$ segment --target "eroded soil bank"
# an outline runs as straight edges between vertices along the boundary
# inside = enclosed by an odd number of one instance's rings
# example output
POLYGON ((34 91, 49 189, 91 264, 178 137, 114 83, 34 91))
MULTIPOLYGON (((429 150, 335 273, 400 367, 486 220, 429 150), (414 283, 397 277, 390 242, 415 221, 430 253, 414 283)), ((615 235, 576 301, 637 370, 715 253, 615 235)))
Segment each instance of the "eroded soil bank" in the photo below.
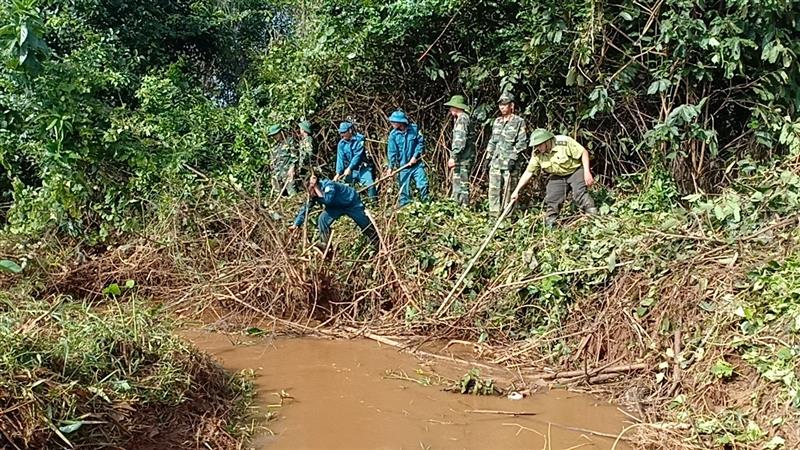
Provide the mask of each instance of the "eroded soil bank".
MULTIPOLYGON (((614 406, 585 395, 559 390, 545 390, 517 402, 501 397, 461 395, 443 391, 441 386, 426 386, 414 381, 399 379, 405 375, 413 379, 424 380, 426 376, 435 382, 438 378, 432 373, 453 373, 454 367, 441 367, 447 363, 424 361, 368 340, 339 341, 312 339, 241 337, 194 331, 184 336, 232 370, 254 370, 259 406, 277 411, 278 419, 268 425, 274 436, 266 434, 256 438, 251 446, 260 449, 501 449, 612 449, 615 439, 587 432, 592 431, 617 436, 627 424, 625 415, 614 406), (292 397, 284 399, 283 406, 276 409, 282 391, 292 397), (515 416, 496 412, 537 413, 533 415, 515 416)), ((620 440, 616 449, 630 448, 620 440)), ((459 367, 463 374, 468 367, 459 367)))

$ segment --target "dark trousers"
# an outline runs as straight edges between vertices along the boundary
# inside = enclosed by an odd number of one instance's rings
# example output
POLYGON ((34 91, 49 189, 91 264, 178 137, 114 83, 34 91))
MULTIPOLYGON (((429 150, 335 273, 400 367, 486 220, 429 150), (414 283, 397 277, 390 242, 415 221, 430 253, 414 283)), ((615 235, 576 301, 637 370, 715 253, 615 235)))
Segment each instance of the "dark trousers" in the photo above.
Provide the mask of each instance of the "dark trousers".
POLYGON ((343 215, 350 217, 362 232, 368 239, 371 245, 378 251, 379 245, 379 238, 375 226, 367 215, 363 205, 359 205, 345 209, 329 208, 322 212, 318 221, 318 227, 320 234, 320 239, 323 244, 327 245, 330 238, 331 227, 334 221, 343 215))
POLYGON ((584 211, 595 207, 594 201, 588 193, 583 174, 583 167, 576 170, 573 174, 566 176, 561 176, 551 175, 546 186, 545 202, 546 206, 546 222, 551 225, 555 223, 562 205, 566 199, 567 194, 571 189, 574 203, 584 211))

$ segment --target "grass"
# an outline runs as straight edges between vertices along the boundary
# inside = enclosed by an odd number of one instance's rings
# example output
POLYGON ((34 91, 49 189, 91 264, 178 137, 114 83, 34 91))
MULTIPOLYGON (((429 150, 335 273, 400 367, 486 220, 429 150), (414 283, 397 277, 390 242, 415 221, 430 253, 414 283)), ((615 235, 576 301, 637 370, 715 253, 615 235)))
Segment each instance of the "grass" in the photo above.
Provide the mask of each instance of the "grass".
POLYGON ((53 297, 45 301, 12 291, 0 294, 0 442, 1 448, 18 449, 120 446, 126 448, 147 448, 148 443, 159 442, 155 447, 165 448, 173 445, 181 447, 237 448, 244 432, 236 427, 246 411, 252 389, 244 378, 230 375, 207 357, 174 335, 162 308, 135 301, 121 303, 113 301, 100 308, 64 297, 53 297))

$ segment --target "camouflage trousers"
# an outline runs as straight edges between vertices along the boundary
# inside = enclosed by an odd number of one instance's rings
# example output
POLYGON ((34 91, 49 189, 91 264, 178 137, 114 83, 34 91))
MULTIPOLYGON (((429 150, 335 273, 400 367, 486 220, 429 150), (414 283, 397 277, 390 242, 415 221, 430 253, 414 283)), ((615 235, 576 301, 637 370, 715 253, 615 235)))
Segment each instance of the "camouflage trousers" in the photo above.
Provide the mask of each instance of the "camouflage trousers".
POLYGON ((452 170, 452 188, 451 199, 463 206, 468 206, 470 197, 470 175, 472 163, 471 161, 462 161, 456 163, 455 167, 452 170))
POLYGON ((281 197, 285 193, 290 196, 294 196, 297 192, 295 184, 295 177, 294 173, 289 176, 291 172, 295 172, 287 168, 274 168, 272 174, 271 180, 272 186, 272 191, 281 197))
POLYGON ((515 187, 515 178, 514 173, 510 170, 504 170, 497 168, 490 167, 489 174, 489 188, 488 192, 489 204, 489 212, 495 216, 499 216, 508 204, 512 192, 515 187))
POLYGON ((573 174, 566 176, 559 176, 551 175, 547 183, 545 196, 546 212, 546 223, 549 225, 554 225, 558 216, 561 206, 565 202, 568 191, 572 191, 573 200, 577 207, 589 214, 594 214, 597 212, 594 201, 587 191, 587 187, 583 175, 583 168, 578 168, 573 174))

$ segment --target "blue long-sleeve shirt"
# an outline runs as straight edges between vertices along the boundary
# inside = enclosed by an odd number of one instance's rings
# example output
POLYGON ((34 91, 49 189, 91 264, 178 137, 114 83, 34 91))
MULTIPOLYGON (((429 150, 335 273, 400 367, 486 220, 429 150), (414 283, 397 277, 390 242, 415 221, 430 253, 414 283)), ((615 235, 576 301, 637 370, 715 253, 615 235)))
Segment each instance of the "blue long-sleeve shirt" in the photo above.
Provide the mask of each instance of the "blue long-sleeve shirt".
POLYGON ((336 174, 341 175, 347 167, 352 171, 359 169, 368 164, 367 158, 365 157, 364 142, 364 136, 357 132, 349 141, 344 139, 340 139, 337 149, 336 174))
POLYGON ((420 133, 416 124, 410 124, 404 133, 394 128, 389 134, 387 148, 388 153, 389 169, 399 168, 405 165, 413 158, 420 159, 424 151, 424 140, 422 134, 420 133))
POLYGON ((320 180, 320 187, 323 197, 312 196, 308 204, 303 205, 295 218, 294 225, 298 227, 302 226, 305 221, 309 209, 316 204, 322 204, 326 210, 344 210, 363 205, 359 195, 357 191, 351 187, 345 184, 331 181, 327 179, 320 180))

